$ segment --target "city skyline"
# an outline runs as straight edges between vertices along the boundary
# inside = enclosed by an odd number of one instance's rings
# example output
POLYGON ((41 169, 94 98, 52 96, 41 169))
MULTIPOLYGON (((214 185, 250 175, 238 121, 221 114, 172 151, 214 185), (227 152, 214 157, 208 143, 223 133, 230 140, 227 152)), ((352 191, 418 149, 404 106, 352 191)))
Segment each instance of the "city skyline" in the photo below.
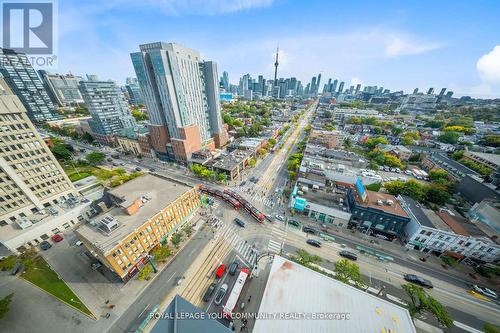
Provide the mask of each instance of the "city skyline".
POLYGON ((324 77, 340 77, 348 86, 360 83, 366 85, 381 85, 390 89, 410 92, 416 87, 446 87, 458 96, 500 97, 500 48, 494 34, 498 27, 493 14, 498 4, 488 2, 479 7, 465 2, 456 3, 444 2, 433 6, 434 11, 428 12, 425 4, 392 2, 381 4, 362 3, 338 6, 316 2, 300 4, 283 1, 247 1, 236 5, 215 1, 207 5, 171 2, 167 5, 152 1, 139 5, 124 0, 111 2, 105 6, 90 1, 76 9, 74 2, 60 2, 59 7, 61 20, 59 35, 60 51, 58 72, 71 72, 82 75, 88 72, 123 83, 126 77, 134 74, 128 55, 137 45, 157 40, 169 40, 198 49, 204 58, 212 59, 218 63, 221 71, 228 71, 232 79, 248 73, 273 78, 276 44, 280 45, 278 77, 296 77, 304 83, 321 71, 324 77), (441 13, 453 5, 454 10, 448 12, 445 26, 441 13), (156 29, 149 29, 145 22, 154 22, 156 29), (460 30, 465 19, 469 23, 466 30, 460 30), (82 50, 77 47, 82 43, 89 46, 82 50), (242 64, 241 59, 251 60, 242 64))

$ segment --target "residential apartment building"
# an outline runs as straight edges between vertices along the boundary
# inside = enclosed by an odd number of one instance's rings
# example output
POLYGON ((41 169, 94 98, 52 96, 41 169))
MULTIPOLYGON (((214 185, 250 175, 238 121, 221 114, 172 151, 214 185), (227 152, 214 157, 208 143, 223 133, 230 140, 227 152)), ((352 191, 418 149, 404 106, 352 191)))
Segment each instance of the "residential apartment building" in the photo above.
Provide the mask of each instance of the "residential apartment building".
POLYGON ((410 218, 410 222, 405 227, 403 240, 408 248, 439 256, 443 254, 451 256, 460 260, 465 259, 472 260, 477 263, 491 262, 496 263, 500 263, 500 244, 494 241, 472 223, 451 215, 447 212, 443 211, 436 213, 421 207, 412 199, 408 197, 399 197, 403 208, 410 218))
POLYGON ((55 107, 51 99, 42 82, 24 53, 19 53, 10 49, 0 48, 0 73, 4 78, 6 82, 14 94, 17 95, 24 106, 30 119, 35 122, 40 122, 61 119, 61 116, 55 111, 55 107))
POLYGON ((48 239, 51 234, 56 233, 78 223, 83 218, 90 203, 79 197, 74 187, 27 116, 27 111, 18 97, 13 94, 6 86, 5 81, 0 79, 0 111, 0 242, 14 252, 21 251, 26 244, 35 245, 44 240, 48 239))
POLYGON ((158 246, 168 240, 174 232, 193 216, 200 204, 200 199, 197 188, 182 184, 157 175, 146 174, 111 190, 106 190, 102 202, 99 206, 102 212, 89 223, 80 227, 76 232, 80 239, 88 250, 103 264, 118 275, 124 281, 130 280, 148 261, 150 253, 158 246))
POLYGON ((125 128, 132 128, 136 127, 136 122, 132 115, 125 97, 118 86, 112 81, 100 81, 91 76, 87 76, 89 80, 80 82, 80 88, 85 102, 92 117, 88 122, 95 138, 99 141, 106 143, 110 143, 114 141, 114 134, 125 128))
POLYGON ((157 42, 140 45, 140 52, 131 53, 131 58, 149 115, 151 141, 156 154, 160 159, 187 162, 192 153, 206 147, 212 149, 223 146, 227 141, 227 134, 223 126, 220 111, 219 89, 217 67, 216 63, 202 60, 199 52, 174 43, 157 42))
POLYGON ((310 132, 309 138, 309 142, 317 144, 322 145, 329 149, 339 149, 343 147, 343 142, 346 134, 342 131, 332 130, 334 131, 318 130, 315 129, 310 132))
POLYGON ((135 78, 127 78, 125 87, 128 93, 130 98, 129 102, 133 105, 144 105, 145 103, 139 84, 137 79, 135 78))
POLYGON ((57 74, 50 74, 45 71, 39 71, 40 76, 48 89, 48 91, 54 101, 61 107, 66 106, 75 106, 79 104, 83 104, 84 102, 83 98, 79 89, 79 82, 83 80, 81 77, 70 74, 63 75, 57 74))
POLYGON ((496 154, 476 152, 468 150, 467 149, 464 153, 463 157, 467 159, 471 160, 485 167, 487 167, 493 170, 494 171, 500 170, 500 155, 496 154))

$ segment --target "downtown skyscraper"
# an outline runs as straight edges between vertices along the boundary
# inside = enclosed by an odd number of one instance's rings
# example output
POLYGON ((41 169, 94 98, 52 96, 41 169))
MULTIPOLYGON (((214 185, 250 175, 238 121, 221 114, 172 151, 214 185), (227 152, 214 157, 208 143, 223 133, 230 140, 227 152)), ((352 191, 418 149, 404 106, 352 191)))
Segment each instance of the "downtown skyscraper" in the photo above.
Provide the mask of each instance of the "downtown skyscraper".
POLYGON ((145 101, 150 121, 150 136, 153 147, 158 157, 164 160, 168 159, 187 162, 192 153, 205 147, 211 149, 223 146, 227 141, 227 135, 223 126, 220 111, 219 80, 216 62, 202 60, 199 52, 175 43, 156 42, 140 45, 140 52, 131 53, 131 58, 145 101))
POLYGON ((55 110, 54 104, 39 77, 24 53, 20 53, 10 49, 0 48, 0 73, 4 78, 6 82, 15 95, 17 95, 26 109, 31 120, 35 122, 43 122, 53 120, 61 119, 61 117, 55 110))

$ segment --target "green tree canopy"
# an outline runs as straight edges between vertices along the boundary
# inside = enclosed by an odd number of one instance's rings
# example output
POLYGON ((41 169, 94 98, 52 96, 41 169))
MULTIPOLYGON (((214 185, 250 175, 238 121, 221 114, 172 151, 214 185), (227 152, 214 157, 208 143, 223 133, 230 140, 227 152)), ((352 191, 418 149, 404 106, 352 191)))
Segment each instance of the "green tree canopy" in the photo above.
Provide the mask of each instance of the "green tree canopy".
POLYGON ((60 143, 55 145, 51 148, 50 149, 53 154, 57 159, 62 161, 65 160, 70 160, 71 158, 71 152, 73 151, 72 147, 70 145, 62 143, 60 143))
POLYGON ((88 154, 87 154, 85 158, 91 165, 96 165, 100 164, 104 161, 106 156, 104 153, 100 152, 92 152, 88 154))
POLYGON ((410 314, 413 318, 417 318, 421 317, 426 313, 434 316, 442 326, 449 328, 453 325, 453 320, 443 305, 431 296, 426 293, 423 288, 412 284, 405 284, 401 286, 406 292, 410 299, 410 301, 408 304, 408 310, 410 314))
POLYGON ((346 259, 342 259, 338 261, 334 264, 335 279, 336 279, 342 282, 349 284, 353 282, 356 286, 362 288, 367 286, 363 279, 361 275, 359 267, 357 264, 346 259))
POLYGON ((445 143, 454 144, 458 143, 458 140, 460 136, 460 134, 456 132, 450 131, 448 131, 439 136, 438 139, 441 142, 445 143))

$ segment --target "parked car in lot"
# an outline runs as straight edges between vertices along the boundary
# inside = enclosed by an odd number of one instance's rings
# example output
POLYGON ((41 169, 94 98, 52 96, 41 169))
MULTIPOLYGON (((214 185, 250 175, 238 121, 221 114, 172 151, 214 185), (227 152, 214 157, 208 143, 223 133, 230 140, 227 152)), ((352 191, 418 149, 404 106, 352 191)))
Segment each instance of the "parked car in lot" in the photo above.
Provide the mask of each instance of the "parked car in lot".
POLYGON ((48 241, 44 241, 40 243, 40 248, 45 251, 52 247, 52 246, 48 241))
POLYGON ((357 260, 357 255, 355 253, 348 251, 347 251, 344 250, 339 252, 339 255, 345 258, 355 261, 357 260))
POLYGON ((275 218, 280 221, 284 221, 285 219, 285 217, 280 215, 275 215, 275 218))
POLYGON ((139 167, 136 167, 135 169, 136 171, 140 171, 143 170, 139 167))
POLYGON ((214 302, 216 305, 220 305, 224 297, 227 292, 228 286, 227 284, 223 284, 218 291, 215 297, 214 302))
POLYGON ((302 230, 303 230, 303 232, 312 234, 316 234, 316 230, 310 227, 304 226, 302 230))
POLYGON ((300 226, 300 223, 298 221, 292 220, 288 220, 288 224, 298 227, 300 226))
POLYGON ((220 278, 222 277, 224 273, 226 268, 225 264, 221 264, 216 271, 215 276, 216 274, 216 278, 220 278))
POLYGON ((433 284, 428 280, 422 278, 416 275, 412 274, 405 274, 404 277, 405 280, 409 282, 413 283, 426 288, 433 288, 433 284))
POLYGON ((238 218, 235 218, 234 221, 238 226, 239 224, 239 226, 244 228, 245 226, 245 222, 238 218))
POLYGON ((151 172, 155 172, 155 169, 153 168, 149 168, 150 173, 151 172))
POLYGON ((242 181, 239 186, 244 186, 246 183, 246 181, 242 181))
POLYGON ((210 300, 216 289, 217 284, 216 283, 212 283, 207 290, 203 297, 203 301, 206 302, 208 302, 210 300))
POLYGON ((235 275, 237 271, 239 266, 239 262, 238 261, 234 261, 230 266, 228 270, 228 273, 231 275, 235 275))
POLYGON ((57 243, 63 240, 63 238, 60 234, 56 234, 52 236, 51 239, 55 242, 57 243))
POLYGON ((311 239, 309 239, 305 242, 308 244, 319 248, 320 246, 321 248, 321 243, 318 241, 311 239))

